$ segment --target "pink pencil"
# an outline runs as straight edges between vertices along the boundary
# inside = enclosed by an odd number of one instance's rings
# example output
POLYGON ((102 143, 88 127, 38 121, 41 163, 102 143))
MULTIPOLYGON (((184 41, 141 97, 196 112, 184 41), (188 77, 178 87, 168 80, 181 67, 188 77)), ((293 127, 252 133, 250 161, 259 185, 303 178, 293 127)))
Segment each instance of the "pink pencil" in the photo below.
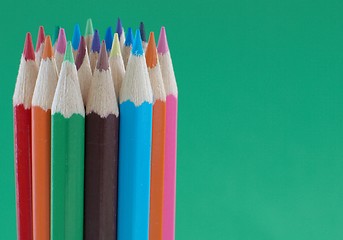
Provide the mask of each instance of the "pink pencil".
POLYGON ((162 224, 163 240, 175 240, 175 212, 176 190, 176 160, 177 138, 177 119, 178 97, 178 92, 174 72, 166 35, 165 28, 162 26, 159 38, 158 47, 158 53, 166 95, 166 125, 165 158, 164 195, 162 224))

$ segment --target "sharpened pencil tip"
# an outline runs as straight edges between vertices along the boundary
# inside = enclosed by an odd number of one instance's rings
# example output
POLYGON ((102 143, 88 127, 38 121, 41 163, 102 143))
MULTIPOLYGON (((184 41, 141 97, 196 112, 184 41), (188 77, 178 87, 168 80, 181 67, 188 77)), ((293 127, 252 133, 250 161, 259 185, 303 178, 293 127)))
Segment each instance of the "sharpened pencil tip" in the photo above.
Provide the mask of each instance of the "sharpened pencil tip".
POLYGON ((90 18, 88 19, 87 19, 85 32, 85 36, 93 35, 94 31, 93 28, 93 24, 91 18, 90 18))
POLYGON ((158 48, 157 46, 158 53, 163 54, 167 53, 169 50, 166 34, 165 27, 161 27, 160 36, 159 34, 158 48))
POLYGON ((53 49, 51 39, 49 35, 47 35, 45 39, 44 50, 43 49, 42 59, 52 58, 54 54, 53 51, 54 53, 53 49))
POLYGON ((122 24, 120 18, 118 17, 117 25, 116 32, 117 34, 118 32, 119 40, 123 31, 123 29, 122 24))
POLYGON ((77 70, 80 68, 83 62, 86 52, 86 45, 85 40, 83 36, 81 36, 81 38, 77 54, 75 62, 77 70))
POLYGON ((113 40, 113 38, 112 27, 108 27, 106 31, 105 39, 107 51, 109 52, 111 49, 112 44, 113 40))
POLYGON ((36 44, 36 48, 35 50, 36 52, 39 51, 40 48, 42 43, 43 43, 45 39, 45 35, 44 28, 45 27, 41 26, 39 28, 36 44))
POLYGON ((144 23, 142 22, 140 22, 140 32, 142 41, 146 42, 146 37, 144 23))
POLYGON ((74 30, 72 40, 72 44, 73 50, 77 50, 79 47, 81 35, 80 27, 79 24, 76 24, 74 28, 74 30))
POLYGON ((145 52, 147 66, 148 68, 152 68, 156 66, 157 64, 157 52, 155 40, 154 36, 154 32, 150 32, 149 41, 147 46, 146 53, 145 52))
POLYGON ((143 54, 142 40, 141 39, 140 31, 138 28, 136 31, 135 38, 132 48, 132 54, 138 56, 142 56, 143 54))
POLYGON ((103 39, 102 43, 101 48, 99 55, 99 57, 97 63, 97 69, 100 71, 104 70, 108 70, 109 68, 108 57, 106 47, 106 43, 103 39))
POLYGON ((133 33, 132 28, 128 28, 127 36, 126 37, 125 42, 125 46, 127 46, 127 47, 132 45, 133 43, 133 33))
POLYGON ((64 61, 69 61, 70 63, 74 63, 74 61, 72 49, 72 45, 70 41, 68 41, 66 48, 65 54, 64 57, 64 61))
POLYGON ((29 31, 26 35, 26 39, 25 39, 23 55, 26 61, 29 60, 35 60, 35 54, 33 45, 32 41, 32 37, 30 32, 29 31))
POLYGON ((65 32, 64 28, 60 28, 59 33, 58 39, 57 40, 56 51, 60 53, 60 54, 64 54, 66 50, 66 42, 67 44, 65 32))
POLYGON ((98 30, 95 30, 92 42, 91 50, 94 52, 95 52, 99 53, 100 51, 100 38, 98 30))
POLYGON ((110 56, 120 56, 121 54, 120 44, 119 40, 118 33, 115 33, 110 54, 110 56))

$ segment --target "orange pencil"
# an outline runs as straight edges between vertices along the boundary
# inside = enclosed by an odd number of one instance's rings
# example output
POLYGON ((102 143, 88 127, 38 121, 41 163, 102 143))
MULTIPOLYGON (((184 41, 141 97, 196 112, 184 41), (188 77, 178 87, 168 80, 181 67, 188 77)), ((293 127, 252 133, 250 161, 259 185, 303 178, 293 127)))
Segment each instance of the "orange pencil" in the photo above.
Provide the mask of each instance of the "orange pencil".
POLYGON ((32 177, 33 187, 33 235, 35 240, 50 240, 50 136, 51 108, 58 77, 55 60, 53 56, 53 49, 50 36, 46 36, 43 53, 32 101, 32 169, 33 173, 32 177))
POLYGON ((147 65, 152 88, 154 101, 153 106, 152 135, 151 170, 150 208, 149 237, 150 240, 162 240, 162 221, 163 199, 164 173, 165 138, 165 127, 166 105, 166 98, 160 66, 158 61, 155 41, 153 31, 150 34, 148 45, 146 51, 146 61, 147 65))

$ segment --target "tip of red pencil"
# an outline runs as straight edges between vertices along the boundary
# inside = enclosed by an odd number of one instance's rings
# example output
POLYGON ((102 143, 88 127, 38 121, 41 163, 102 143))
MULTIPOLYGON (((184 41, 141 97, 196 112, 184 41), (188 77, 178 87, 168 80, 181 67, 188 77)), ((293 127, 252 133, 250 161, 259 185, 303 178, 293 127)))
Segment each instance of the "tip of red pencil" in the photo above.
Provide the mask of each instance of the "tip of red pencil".
POLYGON ((146 56, 146 60, 147 66, 148 68, 152 68, 156 66, 157 64, 157 52, 155 40, 154 36, 154 32, 150 32, 149 40, 148 43, 145 56, 146 56))
POLYGON ((36 44, 36 48, 35 51, 37 52, 40 48, 42 43, 43 43, 45 39, 45 35, 44 28, 45 27, 41 26, 39 28, 36 44))
POLYGON ((49 35, 48 35, 45 40, 44 48, 42 56, 42 60, 43 59, 51 58, 50 59, 53 57, 53 53, 54 51, 52 45, 51 39, 49 35))
POLYGON ((26 37, 24 47, 23 55, 26 61, 27 60, 35 60, 35 55, 34 48, 33 46, 31 33, 28 32, 26 35, 26 37))

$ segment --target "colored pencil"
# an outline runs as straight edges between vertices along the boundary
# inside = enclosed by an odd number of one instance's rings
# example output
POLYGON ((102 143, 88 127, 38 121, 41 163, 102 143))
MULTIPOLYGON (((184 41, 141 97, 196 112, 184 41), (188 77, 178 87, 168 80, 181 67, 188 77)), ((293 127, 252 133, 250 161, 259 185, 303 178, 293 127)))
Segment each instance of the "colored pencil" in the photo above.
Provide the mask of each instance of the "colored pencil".
POLYGON ((151 192, 150 204, 149 239, 152 240, 162 240, 162 222, 163 200, 164 166, 165 144, 165 135, 166 97, 160 66, 158 60, 154 35, 151 31, 145 56, 154 98, 153 109, 152 131, 151 166, 151 187, 150 194, 151 192))
POLYGON ((177 120, 178 98, 178 92, 174 72, 166 35, 165 28, 162 26, 159 38, 158 47, 158 54, 166 95, 166 126, 165 159, 164 182, 164 192, 163 215, 163 240, 175 240, 175 213, 176 191, 176 159, 177 137, 177 120))
POLYGON ((120 41, 121 51, 122 53, 123 49, 123 48, 125 44, 125 32, 121 22, 120 18, 118 18, 117 23, 116 32, 118 35, 120 41))
POLYGON ((131 28, 128 28, 128 30, 126 38, 122 52, 123 60, 125 68, 126 68, 131 53, 133 41, 133 33, 131 28))
POLYGON ((50 172, 51 154, 50 150, 51 114, 51 107, 54 94, 57 83, 58 77, 50 36, 47 36, 45 40, 44 49, 38 75, 32 100, 32 181, 33 203, 33 235, 35 240, 46 240, 50 238, 50 172))
POLYGON ((80 27, 79 24, 77 24, 74 26, 74 30, 72 40, 73 54, 75 60, 76 58, 77 52, 79 47, 81 35, 80 27))
POLYGON ((61 69, 61 66, 63 61, 66 48, 66 37, 64 28, 60 28, 55 50, 55 59, 58 72, 59 73, 61 69))
POLYGON ((56 26, 54 30, 54 33, 52 41, 53 47, 55 51, 56 43, 58 38, 60 27, 61 26, 56 26))
POLYGON ((59 78, 52 105, 51 130, 51 207, 51 240, 83 240, 83 214, 84 170, 84 130, 85 126, 84 111, 84 107, 77 75, 77 71, 74 62, 71 43, 68 42, 59 78))
POLYGON ((88 52, 88 55, 91 48, 92 44, 93 36, 94 33, 92 20, 89 18, 86 23, 85 33, 84 35, 85 39, 88 52))
POLYGON ((112 27, 108 27, 106 30, 105 38, 106 48, 107 52, 110 52, 111 50, 113 39, 112 27))
POLYGON ((117 33, 115 33, 110 54, 109 61, 114 86, 116 95, 119 100, 119 94, 121 87, 122 82, 124 78, 125 73, 125 69, 121 53, 120 46, 119 38, 117 33))
POLYGON ((35 56, 31 34, 27 33, 18 73, 13 98, 14 128, 15 171, 16 193, 17 232, 17 240, 33 240, 32 217, 32 197, 31 166, 32 162, 31 153, 31 101, 33 93, 38 72, 38 68, 35 60, 35 56))
POLYGON ((35 59, 38 67, 39 67, 41 59, 41 56, 43 52, 44 46, 45 36, 44 27, 42 26, 39 27, 39 29, 36 44, 35 55, 35 59))
POLYGON ((85 240, 102 239, 116 239, 117 199, 117 176, 118 154, 118 121, 119 112, 110 70, 109 66, 105 40, 102 44, 97 65, 91 85, 87 102, 86 121, 86 146, 85 169, 85 215, 84 226, 85 240))
POLYGON ((82 95, 83 102, 85 106, 87 101, 88 93, 92 78, 92 71, 91 71, 89 59, 87 51, 87 47, 85 41, 85 39, 82 35, 80 42, 77 56, 75 62, 78 73, 78 77, 80 85, 80 87, 82 95))
POLYGON ((139 30, 137 30, 135 39, 132 50, 132 55, 129 60, 125 76, 120 93, 120 131, 119 135, 120 141, 119 149, 118 212, 118 231, 117 238, 120 240, 148 240, 149 218, 150 190, 151 137, 152 125, 152 108, 153 96, 148 73, 139 30))
POLYGON ((139 26, 142 42, 144 52, 145 50, 146 52, 147 44, 148 44, 146 39, 145 28, 144 23, 142 22, 140 22, 140 28, 139 26))
POLYGON ((92 47, 89 56, 92 73, 94 73, 95 68, 97 61, 100 50, 100 39, 98 30, 95 30, 92 42, 92 47))

